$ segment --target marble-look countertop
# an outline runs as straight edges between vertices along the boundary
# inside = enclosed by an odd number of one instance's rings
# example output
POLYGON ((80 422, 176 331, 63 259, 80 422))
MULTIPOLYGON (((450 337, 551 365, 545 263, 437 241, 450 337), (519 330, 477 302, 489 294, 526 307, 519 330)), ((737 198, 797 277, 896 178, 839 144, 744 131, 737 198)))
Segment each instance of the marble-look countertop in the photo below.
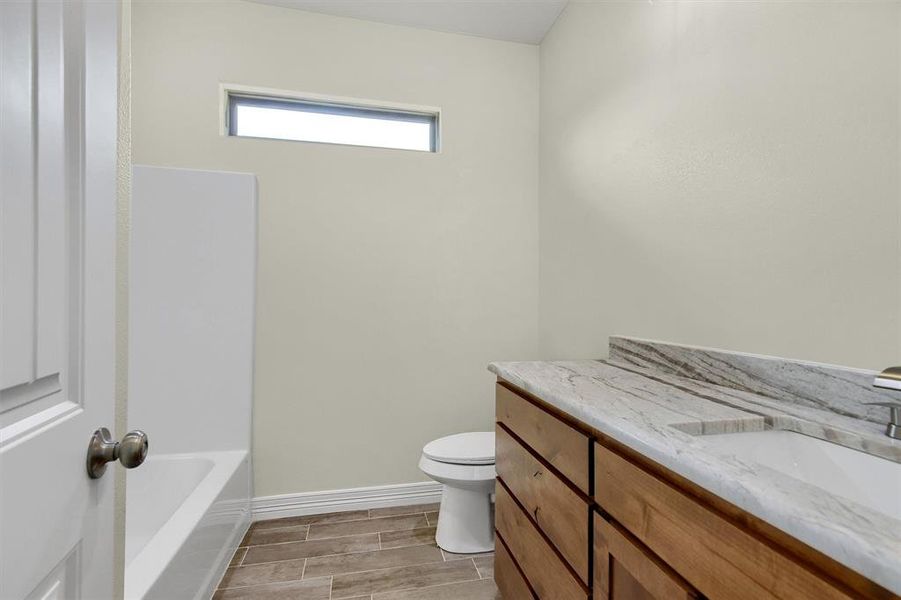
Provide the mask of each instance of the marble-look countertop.
POLYGON ((771 428, 794 430, 901 462, 901 444, 883 436, 884 425, 764 395, 624 362, 595 361, 499 362, 488 366, 497 376, 537 397, 805 543, 894 592, 901 594, 901 522, 767 467, 718 452, 705 443, 702 434, 761 430, 771 428))

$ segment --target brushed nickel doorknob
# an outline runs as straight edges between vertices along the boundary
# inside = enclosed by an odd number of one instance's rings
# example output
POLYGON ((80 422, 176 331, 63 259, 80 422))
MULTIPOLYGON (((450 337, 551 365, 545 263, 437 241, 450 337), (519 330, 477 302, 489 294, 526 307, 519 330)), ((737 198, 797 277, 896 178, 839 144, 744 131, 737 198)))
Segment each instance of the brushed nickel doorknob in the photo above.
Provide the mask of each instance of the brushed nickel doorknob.
POLYGON ((135 468, 144 462, 148 453, 149 447, 148 437, 143 431, 135 430, 128 433, 123 437, 121 442, 114 441, 108 429, 103 426, 94 432, 89 443, 86 462, 87 471, 90 479, 98 479, 104 474, 108 463, 118 459, 125 468, 135 468))

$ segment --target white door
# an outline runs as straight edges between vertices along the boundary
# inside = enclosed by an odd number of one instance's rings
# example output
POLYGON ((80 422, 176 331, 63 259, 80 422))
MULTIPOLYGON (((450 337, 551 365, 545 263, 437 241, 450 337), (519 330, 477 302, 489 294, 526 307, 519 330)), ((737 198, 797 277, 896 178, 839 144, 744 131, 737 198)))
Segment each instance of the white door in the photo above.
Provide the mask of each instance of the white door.
POLYGON ((87 446, 93 430, 102 426, 113 428, 115 376, 115 263, 118 4, 101 0, 0 0, 0 589, 0 599, 109 599, 113 597, 114 493, 113 466, 102 479, 88 479, 85 464, 87 446))

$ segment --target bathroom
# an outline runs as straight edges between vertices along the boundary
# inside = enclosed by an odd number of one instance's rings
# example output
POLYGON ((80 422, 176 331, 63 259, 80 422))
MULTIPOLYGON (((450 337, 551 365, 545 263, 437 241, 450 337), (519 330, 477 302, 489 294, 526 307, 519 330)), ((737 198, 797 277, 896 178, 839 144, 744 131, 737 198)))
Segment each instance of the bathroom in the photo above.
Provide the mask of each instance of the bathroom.
POLYGON ((297 600, 898 598, 901 594, 901 307, 901 2, 672 0, 10 0, 0 2, 0 295, 0 599, 297 600))

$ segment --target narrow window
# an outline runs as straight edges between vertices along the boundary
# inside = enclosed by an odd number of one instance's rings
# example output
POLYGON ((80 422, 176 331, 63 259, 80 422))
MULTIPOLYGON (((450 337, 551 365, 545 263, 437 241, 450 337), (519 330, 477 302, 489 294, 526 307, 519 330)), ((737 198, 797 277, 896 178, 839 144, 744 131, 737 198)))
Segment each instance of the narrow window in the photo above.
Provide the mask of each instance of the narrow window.
POLYGON ((230 136, 251 137, 435 152, 438 145, 438 113, 420 112, 349 104, 228 93, 227 131, 230 136))

